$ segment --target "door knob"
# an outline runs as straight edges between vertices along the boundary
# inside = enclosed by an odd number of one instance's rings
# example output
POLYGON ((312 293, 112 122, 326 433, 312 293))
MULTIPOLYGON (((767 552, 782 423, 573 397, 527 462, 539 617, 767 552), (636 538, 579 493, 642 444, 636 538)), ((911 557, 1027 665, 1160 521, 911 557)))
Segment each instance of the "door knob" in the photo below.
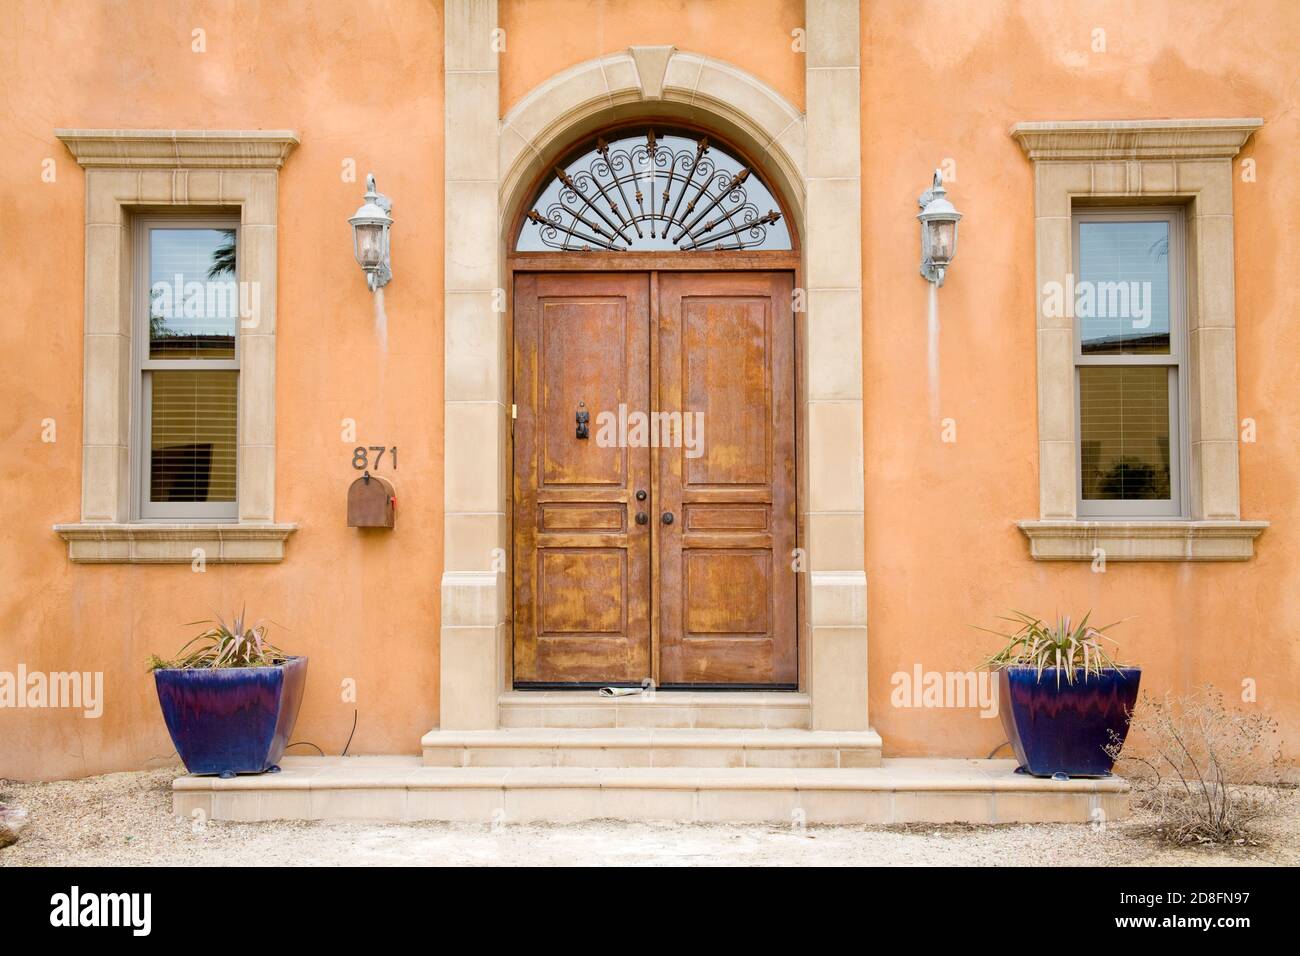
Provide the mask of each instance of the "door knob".
POLYGON ((664 512, 661 517, 663 524, 667 525, 671 525, 674 520, 674 515, 670 512, 664 512))
POLYGON ((637 501, 645 501, 647 497, 646 491, 640 489, 636 491, 635 496, 637 501))
POLYGON ((646 525, 648 522, 648 514, 645 512, 637 512, 635 516, 635 522, 639 525, 646 525))

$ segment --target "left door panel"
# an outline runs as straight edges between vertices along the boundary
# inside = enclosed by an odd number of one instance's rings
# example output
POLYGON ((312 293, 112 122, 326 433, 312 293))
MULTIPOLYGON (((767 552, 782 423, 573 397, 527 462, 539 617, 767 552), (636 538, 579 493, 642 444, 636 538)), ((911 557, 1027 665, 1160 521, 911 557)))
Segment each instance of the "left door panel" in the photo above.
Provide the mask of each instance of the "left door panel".
POLYGON ((514 680, 516 684, 636 683, 650 676, 650 525, 635 523, 637 511, 650 512, 650 448, 633 447, 600 429, 609 419, 626 421, 626 412, 649 408, 649 276, 645 274, 574 274, 517 274, 514 291, 514 400, 518 410, 514 426, 514 680), (588 437, 579 437, 579 416, 586 413, 588 437))

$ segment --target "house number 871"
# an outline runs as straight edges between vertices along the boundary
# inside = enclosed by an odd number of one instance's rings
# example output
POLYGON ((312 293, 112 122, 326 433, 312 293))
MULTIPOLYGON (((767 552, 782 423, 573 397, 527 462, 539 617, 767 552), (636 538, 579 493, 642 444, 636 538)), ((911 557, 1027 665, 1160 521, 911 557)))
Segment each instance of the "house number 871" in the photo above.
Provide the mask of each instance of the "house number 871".
POLYGON ((397 447, 377 446, 357 446, 353 451, 352 466, 357 470, 365 470, 371 468, 378 470, 386 452, 390 454, 392 469, 397 470, 397 447), (372 464, 369 458, 369 452, 376 452, 372 464))

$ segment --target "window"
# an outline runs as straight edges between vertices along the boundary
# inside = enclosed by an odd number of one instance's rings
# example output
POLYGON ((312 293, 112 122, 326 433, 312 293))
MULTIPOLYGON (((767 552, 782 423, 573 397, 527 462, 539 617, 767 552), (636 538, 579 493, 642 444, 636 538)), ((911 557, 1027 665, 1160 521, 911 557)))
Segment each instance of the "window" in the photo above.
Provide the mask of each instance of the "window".
POLYGON ((142 519, 230 521, 237 517, 237 472, 240 314, 238 219, 186 219, 145 217, 136 222, 137 267, 133 300, 138 332, 134 337, 136 370, 136 461, 138 517, 142 519))
POLYGON ((275 519, 275 410, 278 199, 279 171, 299 140, 291 130, 90 130, 55 130, 85 173, 85 296, 81 497, 79 519, 54 526, 74 563, 191 563, 201 555, 206 563, 274 563, 284 559, 286 541, 298 526, 275 519))
POLYGON ((1263 123, 1259 118, 1045 121, 1016 124, 1011 131, 1033 165, 1036 261, 1036 309, 1039 517, 1017 521, 1035 560, 1108 561, 1248 561, 1268 521, 1242 519, 1238 459, 1239 424, 1236 394, 1233 204, 1234 160, 1243 144, 1263 123))
POLYGON ((657 128, 635 129, 599 137, 547 182, 527 215, 516 243, 516 251, 644 251, 791 250, 791 238, 775 197, 752 168, 720 144, 699 133, 657 128))
POLYGON ((1180 208, 1120 209, 1084 209, 1073 214, 1074 281, 1069 300, 1073 304, 1078 450, 1078 514, 1082 517, 1181 517, 1185 512, 1182 487, 1184 439, 1182 435, 1186 317, 1185 313, 1183 215, 1180 208))

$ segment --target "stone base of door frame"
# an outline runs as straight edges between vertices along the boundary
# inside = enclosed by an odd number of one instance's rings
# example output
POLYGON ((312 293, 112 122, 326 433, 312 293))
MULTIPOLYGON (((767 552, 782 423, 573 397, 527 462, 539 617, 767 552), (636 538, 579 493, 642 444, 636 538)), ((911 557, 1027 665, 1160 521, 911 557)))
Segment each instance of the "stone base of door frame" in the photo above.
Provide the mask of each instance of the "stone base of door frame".
POLYGON ((860 769, 489 767, 424 767, 418 757, 285 757, 282 773, 230 778, 182 776, 173 783, 173 812, 188 817, 197 809, 209 819, 231 821, 301 820, 452 821, 500 825, 533 822, 574 822, 597 819, 770 824, 852 824, 961 823, 976 824, 1109 822, 1128 815, 1128 785, 1121 779, 1052 781, 1015 774, 1012 760, 889 758, 880 767, 860 769))
MULTIPOLYGON (((498 704, 501 690, 508 685, 508 666, 512 645, 508 608, 512 598, 508 576, 502 573, 450 571, 443 574, 440 643, 440 726, 447 730, 482 730, 508 726, 498 704)), ((858 571, 814 571, 807 575, 800 625, 801 639, 806 641, 801 668, 810 717, 807 726, 817 730, 860 731, 870 730, 867 694, 867 593, 865 573, 858 571)), ((811 545, 816 548, 816 532, 814 528, 811 545)))

